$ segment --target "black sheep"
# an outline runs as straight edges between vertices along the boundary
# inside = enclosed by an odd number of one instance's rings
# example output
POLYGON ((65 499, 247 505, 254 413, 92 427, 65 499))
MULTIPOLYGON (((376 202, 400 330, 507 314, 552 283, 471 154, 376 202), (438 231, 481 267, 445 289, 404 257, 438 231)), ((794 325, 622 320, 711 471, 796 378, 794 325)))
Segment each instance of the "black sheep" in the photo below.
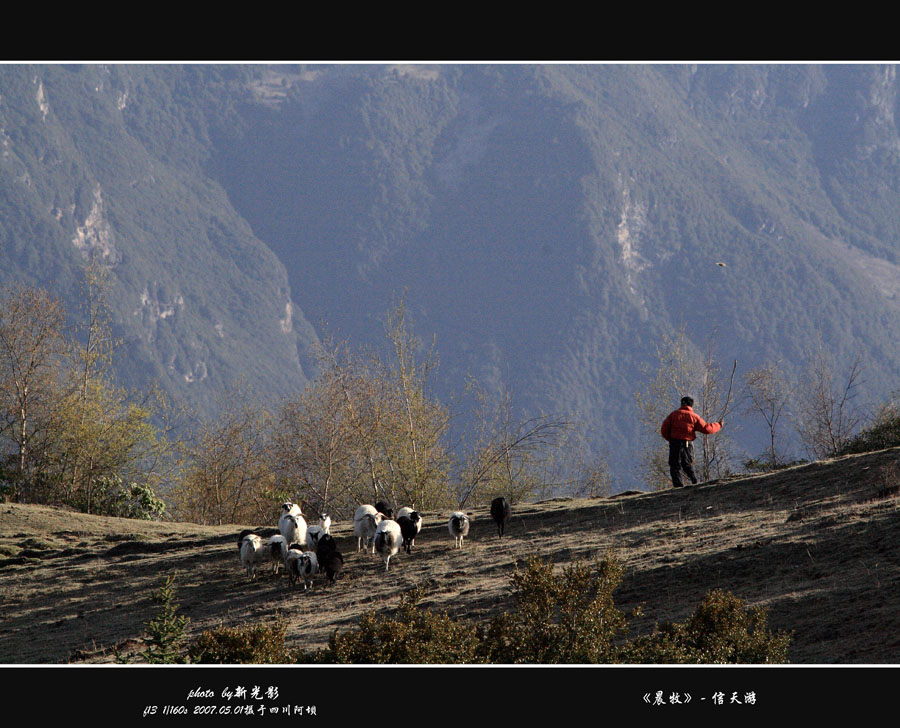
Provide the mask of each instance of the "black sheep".
POLYGON ((400 526, 402 538, 402 545, 407 554, 411 554, 411 548, 415 538, 418 534, 419 530, 418 522, 420 518, 417 512, 413 511, 410 515, 406 515, 400 516, 397 520, 398 525, 400 526))
POLYGON ((497 525, 498 529, 498 536, 502 538, 505 528, 505 526, 510 514, 510 505, 506 498, 501 496, 492 500, 490 513, 493 519, 497 525))
POLYGON ((337 549, 335 538, 329 534, 325 534, 319 539, 316 550, 320 570, 324 572, 329 581, 333 584, 343 567, 343 558, 341 553, 337 549))

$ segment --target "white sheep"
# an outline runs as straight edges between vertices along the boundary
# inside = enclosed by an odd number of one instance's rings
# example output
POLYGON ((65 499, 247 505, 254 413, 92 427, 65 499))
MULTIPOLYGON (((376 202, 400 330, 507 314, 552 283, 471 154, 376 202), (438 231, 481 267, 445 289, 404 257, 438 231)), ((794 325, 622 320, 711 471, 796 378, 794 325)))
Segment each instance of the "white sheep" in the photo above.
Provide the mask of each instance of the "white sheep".
POLYGON ((322 528, 322 529, 325 534, 330 534, 330 529, 332 521, 330 517, 327 513, 320 514, 318 525, 322 528))
POLYGON ((278 525, 280 533, 285 539, 289 545, 294 543, 301 544, 306 544, 307 524, 302 515, 292 515, 285 513, 280 517, 278 525))
POLYGON ((318 525, 312 525, 307 528, 306 535, 306 545, 310 550, 315 551, 319 540, 326 533, 322 527, 318 525))
POLYGON ((273 566, 273 573, 277 574, 280 567, 283 563, 288 550, 288 544, 284 536, 280 535, 273 535, 267 540, 266 549, 273 566))
POLYGON ((311 551, 302 551, 290 549, 285 559, 285 565, 288 571, 289 579, 292 588, 298 580, 302 580, 304 584, 304 590, 310 589, 312 582, 312 578, 318 571, 318 560, 316 554, 311 551))
POLYGON ((240 532, 237 541, 237 548, 240 553, 243 545, 243 539, 248 535, 254 533, 253 529, 245 529, 240 532))
POLYGON ((470 523, 469 517, 462 512, 456 511, 451 514, 448 524, 449 533, 455 537, 455 548, 462 548, 464 537, 468 535, 470 523))
POLYGON ((368 504, 359 506, 354 516, 354 532, 358 539, 358 552, 372 544, 372 554, 375 552, 373 540, 377 527, 384 518, 383 514, 376 510, 374 506, 368 504))
POLYGON ((281 505, 282 511, 282 515, 293 515, 295 516, 302 515, 302 511, 299 505, 291 502, 286 502, 281 505))
POLYGON ((255 578, 255 572, 258 566, 264 563, 268 556, 263 544, 261 537, 256 534, 250 533, 243 538, 240 554, 242 567, 246 569, 248 577, 251 581, 255 578))
POLYGON ((374 536, 373 543, 374 549, 378 551, 384 560, 385 566, 385 570, 388 571, 390 558, 398 552, 400 548, 402 540, 402 536, 400 526, 396 521, 389 519, 384 519, 378 525, 374 536))

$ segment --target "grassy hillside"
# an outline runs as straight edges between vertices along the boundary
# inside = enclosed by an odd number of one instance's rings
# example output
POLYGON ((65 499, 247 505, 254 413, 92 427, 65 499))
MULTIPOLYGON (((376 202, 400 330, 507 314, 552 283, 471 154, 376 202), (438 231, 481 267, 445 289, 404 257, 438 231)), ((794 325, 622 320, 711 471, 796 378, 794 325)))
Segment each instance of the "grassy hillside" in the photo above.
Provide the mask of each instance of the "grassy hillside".
POLYGON ((397 606, 401 594, 416 585, 426 589, 423 605, 470 618, 487 617, 505 608, 510 574, 533 553, 560 565, 601 557, 612 548, 625 568, 625 577, 615 596, 618 608, 628 611, 642 604, 644 617, 632 622, 633 633, 652 630, 654 623, 686 619, 709 589, 729 589, 751 606, 768 607, 770 629, 793 631, 788 660, 793 664, 891 663, 900 661, 900 552, 897 548, 900 502, 890 471, 900 458, 898 449, 816 463, 770 475, 710 483, 690 488, 585 500, 558 500, 516 507, 507 536, 500 541, 485 509, 473 509, 474 526, 463 551, 454 550, 444 513, 430 513, 412 554, 395 556, 387 574, 377 556, 356 553, 350 525, 337 523, 335 531, 346 558, 346 572, 334 587, 318 581, 311 591, 289 590, 287 576, 264 574, 252 583, 240 569, 235 539, 243 526, 205 527, 182 523, 152 523, 98 517, 27 505, 0 505, 0 586, 4 615, 0 636, 0 663, 113 663, 115 653, 134 657, 143 647, 139 637, 157 608, 151 598, 164 575, 175 575, 180 613, 190 617, 190 636, 221 624, 230 626, 280 617, 288 623, 288 647, 324 647, 332 630, 350 628, 369 610, 389 615, 397 606))

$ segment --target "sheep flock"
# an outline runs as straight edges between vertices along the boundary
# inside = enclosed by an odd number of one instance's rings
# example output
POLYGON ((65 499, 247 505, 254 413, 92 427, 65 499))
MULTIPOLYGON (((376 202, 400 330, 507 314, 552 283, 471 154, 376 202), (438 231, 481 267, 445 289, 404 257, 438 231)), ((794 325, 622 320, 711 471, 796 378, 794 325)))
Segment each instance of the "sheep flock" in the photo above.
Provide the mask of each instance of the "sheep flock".
MULTIPOLYGON (((332 518, 323 512, 316 522, 308 525, 300 505, 292 502, 284 502, 276 526, 279 533, 267 537, 250 529, 240 532, 237 542, 241 565, 248 581, 255 581, 260 569, 267 568, 277 578, 283 566, 288 578, 288 588, 292 590, 300 586, 307 592, 317 580, 333 586, 344 569, 345 557, 338 549, 337 543, 331 532, 332 518)), ((389 573, 391 559, 401 552, 411 557, 416 541, 425 520, 419 512, 408 506, 399 509, 395 517, 393 507, 384 500, 373 504, 361 504, 354 513, 353 533, 357 541, 357 558, 364 559, 378 552, 384 564, 384 571, 389 573)), ((461 549, 470 530, 471 514, 454 510, 446 523, 453 540, 451 548, 461 549)), ((511 510, 507 498, 497 497, 491 504, 491 516, 498 528, 498 536, 502 537, 511 510)))

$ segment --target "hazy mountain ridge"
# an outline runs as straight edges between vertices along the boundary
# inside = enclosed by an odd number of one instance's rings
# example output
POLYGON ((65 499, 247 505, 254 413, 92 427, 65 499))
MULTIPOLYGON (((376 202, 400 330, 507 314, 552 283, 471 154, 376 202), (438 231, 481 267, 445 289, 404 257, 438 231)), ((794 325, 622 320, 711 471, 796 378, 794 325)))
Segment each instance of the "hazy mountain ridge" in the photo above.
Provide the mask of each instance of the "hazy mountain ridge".
POLYGON ((467 373, 496 389, 507 381, 523 409, 571 413, 593 427, 621 485, 633 487, 636 428, 633 398, 662 334, 683 325, 694 344, 746 369, 777 357, 795 374, 821 339, 841 363, 859 352, 866 367, 867 396, 886 397, 898 377, 900 318, 896 304, 900 171, 895 68, 876 66, 739 65, 296 66, 172 66, 5 67, 0 75, 0 124, 3 144, 0 243, 13 266, 3 268, 2 281, 19 276, 60 287, 64 298, 75 300, 75 269, 87 248, 103 251, 115 274, 117 322, 128 344, 130 381, 158 375, 178 395, 206 404, 249 365, 255 385, 276 397, 313 375, 308 349, 324 329, 357 343, 381 343, 381 318, 394 296, 405 292, 415 328, 424 339, 437 335, 442 393, 459 392, 467 373))

